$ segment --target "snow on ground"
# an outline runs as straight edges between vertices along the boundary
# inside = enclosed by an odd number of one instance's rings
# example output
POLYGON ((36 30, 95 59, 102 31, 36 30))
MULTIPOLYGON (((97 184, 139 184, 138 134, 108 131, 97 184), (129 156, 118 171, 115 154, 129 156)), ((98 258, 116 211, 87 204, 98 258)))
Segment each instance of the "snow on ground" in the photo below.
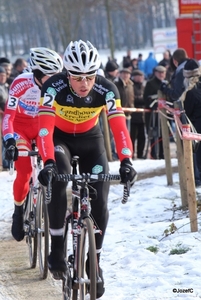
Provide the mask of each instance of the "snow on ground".
MULTIPOLYGON (((121 201, 123 190, 122 185, 114 185, 110 187, 109 201, 108 205, 110 213, 110 217, 101 258, 101 265, 104 271, 104 275, 106 291, 101 300, 109 300, 113 299, 117 300, 172 299, 201 299, 201 257, 200 253, 201 245, 201 237, 200 232, 201 228, 200 213, 198 215, 198 232, 191 232, 188 211, 183 212, 180 208, 181 201, 178 174, 173 174, 173 186, 167 186, 167 180, 166 176, 160 176, 137 181, 131 190, 131 195, 127 204, 122 205, 121 201), (172 234, 174 225, 176 230, 172 234)), ((11 238, 10 233, 11 217, 13 209, 12 194, 12 185, 15 174, 11 176, 6 172, 0 172, 0 205, 1 209, 0 220, 0 240, 11 238)), ((133 163, 138 173, 144 173, 164 166, 164 160, 135 160, 133 163)), ((111 162, 110 167, 111 173, 118 173, 119 166, 119 162, 111 162)), ((172 158, 172 166, 177 165, 177 160, 172 158)), ((198 196, 200 196, 201 191, 197 190, 198 196)))

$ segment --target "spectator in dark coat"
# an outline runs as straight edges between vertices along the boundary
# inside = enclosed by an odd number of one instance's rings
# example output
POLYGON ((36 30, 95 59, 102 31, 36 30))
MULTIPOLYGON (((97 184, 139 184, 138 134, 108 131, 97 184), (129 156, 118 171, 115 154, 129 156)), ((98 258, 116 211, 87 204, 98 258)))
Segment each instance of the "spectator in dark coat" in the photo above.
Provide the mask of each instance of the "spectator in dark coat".
POLYGON ((173 102, 174 101, 178 100, 182 93, 183 93, 184 89, 183 80, 184 82, 183 70, 186 62, 188 58, 185 49, 181 48, 177 48, 179 49, 175 50, 172 56, 173 62, 176 68, 175 72, 174 72, 170 81, 170 84, 168 84, 164 82, 161 85, 160 89, 164 95, 165 94, 168 98, 168 100, 173 102))
MULTIPOLYGON (((144 150, 146 137, 145 136, 145 127, 144 112, 133 112, 131 116, 131 131, 130 133, 134 151, 133 152, 133 156, 135 152, 136 152, 137 158, 141 159, 142 157, 143 159, 143 154, 144 150), (136 142, 136 146, 135 148, 135 144, 136 142), (136 151, 135 150, 136 147, 136 151)), ((134 107, 137 108, 144 108, 145 104, 143 96, 144 92, 144 74, 141 70, 137 70, 132 73, 132 80, 134 83, 134 107)))
MULTIPOLYGON (((156 159, 162 159, 164 158, 162 141, 161 130, 160 126, 159 125, 159 119, 157 111, 157 102, 152 108, 152 112, 150 113, 146 113, 145 115, 145 119, 146 129, 149 140, 151 143, 151 158, 156 159)), ((156 100, 157 98, 157 94, 163 80, 165 79, 166 75, 166 68, 162 66, 157 66, 154 70, 154 74, 153 78, 148 81, 147 82, 145 86, 144 95, 143 95, 145 103, 145 108, 151 108, 151 105, 155 98, 156 100)))

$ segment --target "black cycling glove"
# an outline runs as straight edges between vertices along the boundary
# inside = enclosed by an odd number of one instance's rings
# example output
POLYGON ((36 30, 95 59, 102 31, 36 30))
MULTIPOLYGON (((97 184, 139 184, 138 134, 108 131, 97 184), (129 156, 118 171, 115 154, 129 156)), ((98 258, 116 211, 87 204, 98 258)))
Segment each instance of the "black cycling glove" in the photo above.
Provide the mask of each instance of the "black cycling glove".
POLYGON ((132 168, 132 164, 129 158, 124 158, 126 159, 122 160, 119 171, 121 178, 121 184, 126 184, 129 180, 132 187, 137 177, 137 173, 133 167, 132 168))
POLYGON ((40 183, 44 186, 47 186, 49 182, 49 179, 52 178, 52 183, 54 183, 56 175, 58 174, 57 167, 55 161, 51 160, 47 160, 45 164, 44 163, 44 167, 40 172, 38 176, 38 179, 40 183))
POLYGON ((18 157, 18 150, 16 146, 16 142, 14 138, 10 138, 4 142, 5 152, 5 159, 9 161, 16 161, 18 157))

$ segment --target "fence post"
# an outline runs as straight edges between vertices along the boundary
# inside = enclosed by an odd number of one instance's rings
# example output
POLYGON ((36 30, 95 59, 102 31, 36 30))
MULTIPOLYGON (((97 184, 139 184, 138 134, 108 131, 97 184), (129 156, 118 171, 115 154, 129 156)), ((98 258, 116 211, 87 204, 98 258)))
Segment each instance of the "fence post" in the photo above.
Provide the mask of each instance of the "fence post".
MULTIPOLYGON (((182 206, 183 208, 188 206, 187 186, 186 176, 184 164, 184 155, 183 142, 180 137, 177 126, 176 127, 176 138, 177 150, 178 168, 179 177, 180 187, 181 198, 182 202, 182 206)), ((174 108, 179 111, 183 108, 179 106, 182 104, 177 101, 174 101, 174 108)))
MULTIPOLYGON (((196 199, 195 182, 194 178, 193 159, 192 146, 192 142, 191 140, 183 139, 183 161, 182 159, 180 163, 184 166, 180 166, 180 172, 182 172, 182 176, 183 182, 182 181, 183 184, 185 179, 185 181, 186 195, 188 205, 190 222, 191 226, 191 232, 195 232, 198 231, 197 218, 197 206, 196 199)), ((184 112, 183 111, 183 106, 181 100, 179 100, 175 102, 175 106, 180 109, 180 113, 182 125, 182 131, 185 131, 190 132, 190 126, 191 125, 187 124, 187 120, 184 112)), ((180 188, 182 192, 182 187, 180 183, 180 188)))
POLYGON ((168 121, 166 117, 166 112, 165 108, 160 108, 160 101, 166 101, 166 97, 164 96, 160 90, 158 92, 158 107, 163 114, 164 115, 160 114, 160 118, 162 134, 163 148, 164 155, 165 161, 166 171, 167 181, 167 185, 173 185, 172 172, 171 162, 170 149, 170 141, 169 134, 168 121))
POLYGON ((104 139, 105 145, 107 156, 109 162, 113 161, 112 156, 111 145, 110 138, 110 134, 109 129, 108 122, 106 114, 105 109, 102 109, 101 115, 100 117, 102 118, 103 130, 104 139))

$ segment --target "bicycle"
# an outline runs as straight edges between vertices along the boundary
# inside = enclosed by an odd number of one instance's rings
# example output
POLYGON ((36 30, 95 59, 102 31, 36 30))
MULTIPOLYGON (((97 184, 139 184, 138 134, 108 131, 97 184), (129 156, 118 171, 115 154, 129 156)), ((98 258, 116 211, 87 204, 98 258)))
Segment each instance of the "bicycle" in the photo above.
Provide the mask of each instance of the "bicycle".
MULTIPOLYGON (((100 181, 120 181, 121 179, 120 175, 100 174, 97 175, 93 174, 78 174, 78 157, 76 156, 72 158, 72 174, 58 174, 55 180, 66 182, 72 181, 72 210, 67 209, 64 225, 64 251, 67 267, 67 271, 65 274, 61 273, 54 273, 53 277, 58 280, 62 280, 62 292, 64 300, 84 300, 87 293, 90 295, 90 300, 96 300, 96 283, 100 281, 101 279, 98 273, 98 268, 96 255, 95 234, 101 234, 100 229, 96 227, 96 225, 90 213, 90 204, 89 187, 95 192, 96 190, 89 185, 89 183, 100 181), (87 274, 87 268, 86 263, 87 259, 89 264, 88 277, 87 274)), ((128 184, 124 186, 124 194, 122 203, 126 203, 129 195, 130 185, 128 181, 128 184)), ((49 185, 47 193, 51 194, 51 189, 49 185)))
MULTIPOLYGON (((38 178, 38 174, 43 167, 43 163, 42 159, 34 142, 32 144, 32 151, 23 151, 19 150, 18 155, 22 157, 31 156, 32 173, 29 185, 29 191, 26 197, 24 204, 24 223, 25 239, 28 246, 29 252, 29 260, 31 268, 35 268, 37 264, 37 257, 38 257, 40 276, 41 279, 46 279, 48 274, 48 267, 47 258, 49 254, 49 222, 48 218, 47 205, 45 201, 46 197, 46 192, 45 188, 39 183, 38 178)), ((12 167, 14 163, 11 163, 10 175, 13 173, 12 167)))

